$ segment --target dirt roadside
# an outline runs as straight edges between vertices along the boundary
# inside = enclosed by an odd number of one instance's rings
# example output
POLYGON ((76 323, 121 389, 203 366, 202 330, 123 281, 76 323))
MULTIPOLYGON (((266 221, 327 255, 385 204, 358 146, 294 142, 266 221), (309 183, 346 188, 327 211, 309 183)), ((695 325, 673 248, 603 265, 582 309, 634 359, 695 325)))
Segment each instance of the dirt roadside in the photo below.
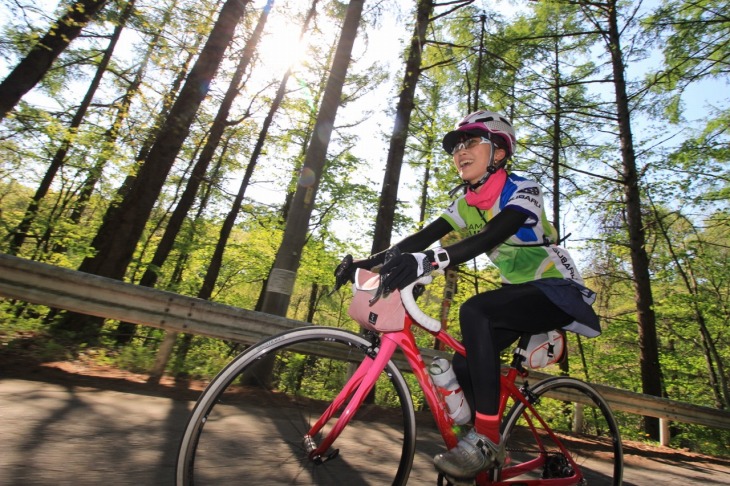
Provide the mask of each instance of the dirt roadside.
MULTIPOLYGON (((37 364, 24 360, 13 360, 0 356, 0 484, 98 484, 103 481, 118 484, 171 484, 176 442, 190 408, 204 386, 201 382, 176 383, 170 378, 163 379, 160 384, 147 384, 147 376, 78 361, 37 364)), ((658 482, 672 485, 699 484, 730 485, 730 460, 634 442, 624 444, 626 468, 625 484, 654 486, 658 482)), ((427 464, 426 470, 411 477, 411 484, 432 484, 427 464)))

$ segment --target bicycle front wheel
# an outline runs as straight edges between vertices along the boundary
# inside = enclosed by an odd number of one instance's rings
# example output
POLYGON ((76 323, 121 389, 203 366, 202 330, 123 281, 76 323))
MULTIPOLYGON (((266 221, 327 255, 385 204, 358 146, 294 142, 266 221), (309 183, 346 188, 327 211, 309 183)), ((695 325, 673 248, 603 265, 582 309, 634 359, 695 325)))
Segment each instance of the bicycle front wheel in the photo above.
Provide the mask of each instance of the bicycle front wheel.
POLYGON ((496 471, 497 479, 544 479, 573 478, 575 482, 567 481, 571 484, 584 485, 609 485, 620 486, 622 482, 623 463, 622 448, 618 426, 607 402, 588 384, 570 377, 556 377, 546 379, 523 391, 532 409, 521 402, 516 403, 504 420, 502 432, 508 455, 502 470, 496 471))
POLYGON ((176 474, 178 485, 274 484, 331 485, 406 484, 415 452, 415 418, 410 391, 401 373, 390 360, 375 386, 375 402, 361 405, 325 456, 311 458, 312 445, 323 440, 341 414, 342 409, 335 411, 332 418, 318 434, 308 437, 311 429, 347 383, 357 366, 377 353, 377 348, 364 337, 339 329, 313 326, 287 331, 259 343, 238 356, 214 378, 196 403, 184 433, 177 459, 176 474))

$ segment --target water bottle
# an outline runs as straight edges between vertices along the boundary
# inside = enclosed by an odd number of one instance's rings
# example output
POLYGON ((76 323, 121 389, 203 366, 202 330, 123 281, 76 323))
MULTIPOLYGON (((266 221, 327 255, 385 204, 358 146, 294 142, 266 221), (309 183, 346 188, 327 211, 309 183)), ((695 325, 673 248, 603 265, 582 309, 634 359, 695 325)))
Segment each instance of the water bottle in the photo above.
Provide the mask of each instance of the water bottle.
POLYGON ((444 399, 448 409, 449 414, 457 425, 461 425, 467 423, 471 418, 471 411, 449 361, 443 358, 436 358, 429 367, 429 372, 434 382, 444 399))

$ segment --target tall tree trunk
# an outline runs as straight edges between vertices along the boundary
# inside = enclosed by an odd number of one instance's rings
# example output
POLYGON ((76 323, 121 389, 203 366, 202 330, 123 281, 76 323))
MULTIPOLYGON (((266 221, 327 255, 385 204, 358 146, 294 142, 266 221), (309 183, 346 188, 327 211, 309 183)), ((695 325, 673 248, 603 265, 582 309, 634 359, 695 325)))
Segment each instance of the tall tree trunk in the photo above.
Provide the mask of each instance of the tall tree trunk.
POLYGON ((173 5, 169 5, 165 11, 160 27, 150 39, 146 50, 133 79, 118 104, 114 120, 103 136, 103 143, 101 153, 97 158, 94 165, 89 171, 82 185, 69 217, 72 223, 77 224, 80 220, 108 162, 108 154, 112 153, 116 146, 121 126, 129 115, 129 110, 134 97, 138 95, 146 71, 153 54, 159 47, 159 42, 162 35, 162 26, 166 25, 173 13, 173 5))
POLYGON ((552 214, 553 224, 557 232, 557 239, 559 242, 561 231, 560 204, 560 155, 562 152, 562 145, 561 141, 562 135, 561 117, 562 113, 562 96, 561 91, 562 81, 560 67, 559 41, 555 38, 554 43, 554 73, 553 77, 554 85, 553 89, 554 93, 554 116, 552 128, 552 149, 551 158, 552 180, 552 190, 553 194, 552 203, 552 214))
MULTIPOLYGON (((217 163, 212 172, 211 181, 203 192, 196 214, 192 219, 190 226, 183 236, 183 242, 179 245, 184 248, 193 242, 196 231, 196 227, 207 207, 212 186, 218 178, 218 174, 228 149, 228 140, 225 141, 217 163)), ((169 330, 165 335, 156 356, 155 363, 148 378, 148 383, 158 383, 163 375, 173 351, 179 333, 169 330)), ((167 286, 168 290, 176 291, 183 280, 183 274, 189 260, 189 253, 182 251, 180 256, 176 261, 167 286)), ((117 343, 124 344, 122 338, 125 332, 132 333, 136 330, 136 326, 121 321, 115 332, 117 343), (133 326, 132 328, 126 326, 133 326)), ((179 347, 178 354, 186 353, 189 348, 189 337, 184 341, 185 347, 179 347)), ((175 369, 175 375, 179 376, 179 369, 175 369)), ((181 363, 179 358, 175 364, 181 363)))
MULTIPOLYGON (((561 142, 562 138, 562 94, 561 90, 562 84, 559 38, 555 38, 553 48, 554 60, 553 69, 553 85, 554 98, 553 102, 554 116, 552 127, 552 141, 551 158, 552 180, 552 219, 554 228, 557 232, 555 240, 560 241, 562 232, 561 227, 560 205, 561 201, 560 182, 561 182, 560 165, 560 159, 563 147, 561 142)), ((559 362, 559 368, 563 374, 569 375, 570 369, 570 356, 566 353, 564 359, 559 362)), ((586 356, 582 356, 583 348, 579 340, 579 351, 584 362, 586 356)))
MULTIPOLYGON (((642 203, 631 128, 631 114, 629 105, 625 75, 625 68, 618 24, 618 12, 619 6, 617 0, 609 0, 605 11, 608 24, 607 41, 613 71, 619 130, 620 149, 622 160, 626 220, 629 238, 630 257, 632 265, 638 328, 640 354, 640 365, 643 393, 658 397, 662 396, 662 375, 659 358, 655 315, 649 268, 649 260, 645 245, 645 231, 641 213, 642 203)), ((659 420, 653 417, 645 417, 645 432, 654 440, 659 440, 659 420)))
MULTIPOLYGON (((294 199, 302 166, 306 157, 307 148, 314 134, 317 113, 315 107, 319 105, 324 95, 327 80, 326 76, 322 76, 320 81, 316 86, 316 91, 312 90, 311 95, 312 100, 311 103, 310 115, 306 123, 302 128, 301 143, 301 149, 295 160, 295 165, 285 198, 284 204, 281 209, 281 220, 285 222, 288 218, 290 209, 294 199)), ((334 44, 328 51, 327 59, 322 65, 328 65, 332 63, 335 49, 334 44)))
POLYGON ((310 296, 307 309, 307 313, 305 318, 305 322, 313 323, 317 308, 317 304, 319 300, 319 286, 315 281, 311 286, 310 296))
MULTIPOLYGON (((265 142, 271 124, 274 116, 279 109, 286 93, 286 86, 292 70, 288 69, 283 76, 274 99, 264 120, 240 186, 231 208, 221 228, 217 244, 208 266, 204 281, 198 294, 198 298, 207 299, 211 296, 223 262, 223 255, 229 238, 242 204, 244 197, 265 142)), ((314 0, 301 31, 300 39, 304 36, 316 11, 317 0, 314 0)))
MULTIPOLYGON (((140 167, 135 179, 122 201, 110 207, 92 244, 97 254, 85 259, 79 267, 80 271, 118 279, 123 278, 145 226, 170 170, 189 132, 192 121, 208 91, 208 87, 215 74, 234 35, 236 27, 242 18, 247 1, 227 0, 223 6, 209 37, 187 79, 144 163, 140 167)), ((56 326, 56 329, 78 333, 80 339, 93 341, 97 339, 102 320, 85 316, 70 314, 56 326)))
POLYGON ((483 62, 483 56, 485 51, 484 40, 486 29, 486 16, 483 12, 480 16, 480 40, 477 64, 477 75, 474 90, 473 107, 468 111, 471 112, 478 110, 479 104, 479 98, 481 82, 483 62))
POLYGON ((169 90, 163 95, 161 108, 155 116, 152 128, 148 131, 135 159, 134 165, 129 171, 127 176, 117 191, 112 205, 115 205, 124 200, 134 184, 136 180, 139 168, 145 161, 149 154, 151 149, 156 143, 174 105, 180 94, 181 87, 186 78, 190 64, 195 57, 199 47, 205 37, 201 34, 195 37, 195 42, 186 50, 187 54, 185 61, 181 63, 177 70, 177 74, 174 78, 169 90))
POLYGON ((177 205, 171 216, 164 233, 158 244, 154 255, 139 283, 145 286, 154 287, 158 276, 158 270, 164 264, 172 249, 176 238, 189 211, 193 205, 200 186, 226 129, 231 108, 241 89, 241 82, 252 58, 269 14, 270 7, 274 0, 269 0, 262 14, 257 26, 247 44, 211 127, 209 135, 177 205))
POLYGON ((118 279, 123 277, 144 228, 169 172, 189 132, 191 124, 207 92, 209 85, 217 70, 242 16, 247 2, 228 0, 224 5, 208 39, 200 54, 168 116, 138 173, 136 179, 123 201, 109 210, 92 245, 98 252, 95 256, 84 260, 79 270, 118 279))
MULTIPOLYGON (((281 80, 278 90, 260 130, 256 145, 253 150, 238 193, 227 216, 222 225, 214 253, 208 265, 205 277, 197 296, 203 299, 210 299, 212 294, 222 266, 224 253, 229 238, 242 204, 243 198, 260 155, 272 121, 281 104, 286 93, 286 86, 292 70, 288 69, 281 80)), ((249 55, 251 55, 265 24, 273 0, 270 0, 267 4, 256 31, 249 42, 250 46, 249 55)), ((318 0, 313 0, 312 5, 301 29, 300 40, 304 35, 309 28, 309 25, 315 14, 318 0)), ((183 345, 179 350, 177 361, 181 359, 180 354, 187 353, 193 336, 186 334, 183 338, 183 345)), ((238 92, 237 86, 240 82, 240 78, 232 82, 231 86, 235 91, 230 101, 232 102, 238 92)), ((241 78, 245 70, 244 66, 240 70, 241 78)), ((175 339, 174 335, 168 339, 175 339)), ((170 250, 172 245, 170 240, 170 250)))
POLYGON ((38 43, 34 45, 26 56, 13 70, 0 85, 0 120, 4 119, 7 114, 15 107, 22 97, 36 85, 48 71, 53 62, 80 33, 83 28, 98 14, 107 2, 107 0, 79 0, 71 5, 63 16, 51 25, 50 29, 38 43))
POLYGON ((96 70, 95 74, 82 100, 80 105, 72 119, 66 135, 65 135, 48 168, 21 221, 14 231, 9 247, 8 253, 14 256, 18 253, 37 214, 41 200, 45 197, 58 171, 63 165, 67 155, 72 146, 73 141, 93 99, 107 69, 116 46, 123 30, 133 11, 135 0, 129 0, 122 13, 118 24, 114 30, 109 43, 96 70))
POLYGON ((426 31, 433 8, 433 0, 419 0, 417 5, 416 20, 410 44, 401 90, 396 108, 394 127, 391 136, 384 177, 376 219, 371 253, 376 253, 386 249, 390 246, 397 200, 399 182, 411 115, 414 106, 415 92, 421 71, 421 65, 422 53, 426 38, 426 31))
MULTIPOLYGON (((662 237, 666 244, 675 267, 684 284, 687 292, 691 297, 691 307, 700 332, 700 341, 707 368, 708 377, 715 400, 715 406, 719 409, 727 409, 730 405, 730 389, 726 375, 722 357, 718 351, 708 327, 704 312, 699 304, 700 298, 698 294, 699 286, 693 270, 692 258, 683 259, 676 251, 672 236, 670 235, 661 215, 650 199, 656 222, 662 237)), ((693 252, 701 255, 703 245, 702 241, 693 252)))
POLYGON ((313 183, 300 184, 297 189, 287 221, 282 243, 276 255, 275 262, 267 283, 267 288, 262 307, 263 312, 282 316, 286 315, 308 230, 308 225, 314 206, 317 190, 327 157, 327 150, 339 105, 355 39, 363 8, 364 0, 350 0, 335 55, 314 130, 317 135, 311 139, 301 173, 313 175, 313 183))

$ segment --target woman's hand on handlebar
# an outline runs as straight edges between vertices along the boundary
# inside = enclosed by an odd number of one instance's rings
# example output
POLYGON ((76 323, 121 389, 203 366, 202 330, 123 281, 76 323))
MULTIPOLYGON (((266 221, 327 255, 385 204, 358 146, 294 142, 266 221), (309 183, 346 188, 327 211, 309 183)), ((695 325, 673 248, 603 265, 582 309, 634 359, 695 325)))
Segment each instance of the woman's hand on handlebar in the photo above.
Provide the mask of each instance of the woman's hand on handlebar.
POLYGON ((431 261, 427 255, 423 253, 399 253, 388 259, 380 270, 383 280, 383 284, 386 294, 396 289, 401 290, 421 277, 430 274, 432 269, 432 265, 431 261))
MULTIPOLYGON (((376 295, 373 300, 377 300, 384 290, 387 295, 391 290, 385 291, 385 281, 397 270, 402 279, 413 277, 409 282, 404 280, 401 287, 394 286, 389 289, 394 289, 407 290, 400 295, 405 307, 416 322, 432 332, 438 332, 441 327, 440 321, 427 315, 416 306, 414 293, 420 294, 423 289, 422 285, 430 283, 431 277, 431 268, 417 276, 410 270, 414 261, 417 262, 417 256, 422 254, 401 254, 396 248, 388 251, 386 260, 389 264, 390 274, 386 276, 385 272, 381 269, 382 279, 376 295), (419 292, 412 291, 414 285, 419 288, 419 292), (401 272, 405 267, 406 271, 401 272)), ((341 286, 348 282, 354 282, 356 268, 369 268, 369 260, 354 261, 351 255, 346 255, 334 272, 336 281, 333 292, 337 291, 341 286)), ((430 265, 430 260, 426 257, 425 262, 430 265)))

